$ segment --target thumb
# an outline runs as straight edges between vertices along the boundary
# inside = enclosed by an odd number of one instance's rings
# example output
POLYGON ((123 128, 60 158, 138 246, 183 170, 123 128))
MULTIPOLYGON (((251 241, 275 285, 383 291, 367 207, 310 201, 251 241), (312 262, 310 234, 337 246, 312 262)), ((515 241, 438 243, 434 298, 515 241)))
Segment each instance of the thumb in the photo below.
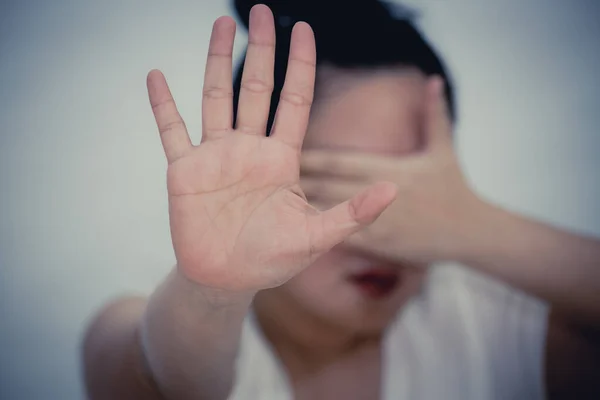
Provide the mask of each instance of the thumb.
POLYGON ((374 222, 385 209, 395 200, 398 190, 395 184, 388 182, 379 182, 367 188, 350 199, 324 212, 309 217, 308 226, 311 239, 311 248, 314 256, 327 251, 354 233, 374 222))
POLYGON ((452 142, 451 134, 452 129, 448 107, 444 94, 444 80, 438 76, 435 76, 428 81, 427 85, 425 123, 426 149, 435 151, 446 148, 451 146, 452 142))

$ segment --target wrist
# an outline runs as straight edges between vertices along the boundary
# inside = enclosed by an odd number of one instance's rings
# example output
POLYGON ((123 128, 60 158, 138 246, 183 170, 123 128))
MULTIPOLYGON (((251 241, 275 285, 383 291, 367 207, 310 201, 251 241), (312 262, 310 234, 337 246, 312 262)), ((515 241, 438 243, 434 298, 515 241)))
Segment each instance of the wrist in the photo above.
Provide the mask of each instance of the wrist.
MULTIPOLYGON (((147 369, 163 393, 170 398, 189 398, 190 394, 203 393, 215 371, 221 371, 227 376, 235 360, 244 322, 253 298, 250 293, 233 293, 204 287, 190 280, 175 268, 155 291, 150 298, 140 324, 140 341, 147 369)), ((218 385, 224 385, 216 390, 227 392, 230 379, 218 380, 218 385)))
POLYGON ((478 199, 465 214, 461 225, 458 244, 457 245, 453 260, 465 265, 476 266, 485 260, 486 256, 494 251, 494 247, 502 235, 506 221, 506 211, 501 208, 483 200, 478 199))
POLYGON ((495 240, 495 236, 500 227, 504 211, 490 203, 476 197, 463 212, 459 223, 452 253, 452 260, 463 264, 470 265, 476 264, 483 254, 488 253, 488 248, 495 240))
POLYGON ((235 291, 207 286, 192 280, 176 267, 171 277, 178 291, 187 292, 192 296, 203 300, 206 304, 217 308, 230 307, 234 307, 238 306, 246 308, 250 306, 257 291, 245 290, 247 291, 235 291))

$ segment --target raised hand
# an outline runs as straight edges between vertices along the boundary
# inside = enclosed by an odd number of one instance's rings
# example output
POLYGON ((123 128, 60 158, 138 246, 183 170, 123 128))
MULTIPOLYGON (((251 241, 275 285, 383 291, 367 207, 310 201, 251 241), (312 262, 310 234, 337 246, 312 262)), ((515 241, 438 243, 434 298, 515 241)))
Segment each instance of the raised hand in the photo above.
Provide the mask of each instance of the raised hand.
POLYGON ((210 42, 205 76, 202 112, 202 144, 193 146, 162 74, 156 70, 148 74, 149 96, 169 165, 167 175, 171 234, 179 270, 191 280, 206 287, 235 292, 251 292, 280 285, 294 276, 321 254, 374 220, 395 199, 396 187, 390 183, 375 184, 323 213, 308 205, 298 184, 300 151, 307 126, 313 94, 316 58, 313 32, 306 23, 299 23, 293 28, 287 73, 271 135, 266 137, 266 127, 272 88, 275 36, 273 17, 267 6, 259 5, 253 8, 250 15, 249 41, 242 82, 236 126, 232 127, 232 51, 236 24, 230 17, 222 17, 215 22, 210 42))

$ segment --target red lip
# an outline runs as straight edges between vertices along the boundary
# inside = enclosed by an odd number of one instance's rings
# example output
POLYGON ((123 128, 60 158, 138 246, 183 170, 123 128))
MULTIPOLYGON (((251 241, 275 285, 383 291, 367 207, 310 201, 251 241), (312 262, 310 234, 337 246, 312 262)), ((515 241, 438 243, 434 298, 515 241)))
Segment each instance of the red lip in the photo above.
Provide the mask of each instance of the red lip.
POLYGON ((351 276, 350 281, 356 285, 364 294, 372 298, 379 299, 391 294, 398 285, 400 280, 399 273, 387 269, 371 269, 351 276))

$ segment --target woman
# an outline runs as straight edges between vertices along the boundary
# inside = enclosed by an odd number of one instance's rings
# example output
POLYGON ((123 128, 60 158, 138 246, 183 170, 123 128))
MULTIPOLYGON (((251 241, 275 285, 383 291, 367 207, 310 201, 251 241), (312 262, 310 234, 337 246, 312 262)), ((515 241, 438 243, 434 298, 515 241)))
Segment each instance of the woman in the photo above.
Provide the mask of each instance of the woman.
POLYGON ((598 351, 597 329, 600 324, 600 242, 569 234, 501 210, 478 197, 466 184, 451 146, 452 89, 441 63, 407 20, 397 19, 377 1, 346 2, 346 23, 329 30, 330 12, 312 1, 272 3, 277 25, 268 7, 237 1, 240 16, 248 15, 249 41, 244 67, 233 90, 231 60, 235 23, 225 16, 214 23, 204 84, 202 144, 193 147, 161 72, 153 71, 148 76, 149 95, 169 165, 167 173, 171 232, 178 265, 149 299, 126 298, 106 306, 89 327, 84 346, 85 376, 90 399, 132 399, 490 399, 579 398, 597 395, 598 351), (427 271, 429 263, 453 260, 471 269, 427 271), (401 50, 382 52, 378 37, 406 40, 401 50), (485 277, 491 275, 550 304, 553 312, 548 319, 546 304, 485 277), (301 18, 314 25, 319 54, 318 59, 312 29, 301 18), (289 63, 279 62, 289 47, 289 63))

